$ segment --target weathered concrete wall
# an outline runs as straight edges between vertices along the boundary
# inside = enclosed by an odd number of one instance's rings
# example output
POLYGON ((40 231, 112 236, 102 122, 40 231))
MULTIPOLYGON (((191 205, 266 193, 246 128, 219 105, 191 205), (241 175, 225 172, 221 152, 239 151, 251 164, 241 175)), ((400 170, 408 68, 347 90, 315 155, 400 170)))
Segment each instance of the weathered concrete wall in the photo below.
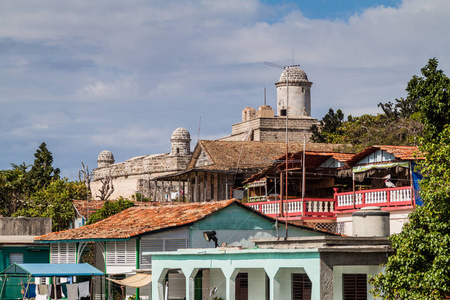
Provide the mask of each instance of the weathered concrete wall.
POLYGON ((161 182, 157 188, 152 180, 156 177, 167 175, 185 170, 192 155, 179 154, 181 155, 158 154, 145 156, 136 157, 121 163, 113 164, 106 167, 98 168, 93 170, 93 179, 91 183, 91 189, 94 199, 98 200, 100 195, 99 191, 102 186, 101 180, 110 174, 112 178, 112 183, 114 186, 114 191, 109 199, 117 199, 120 197, 129 198, 137 192, 141 192, 146 197, 162 199, 165 193, 173 192, 178 190, 178 185, 173 183, 166 183, 163 189, 161 182))
POLYGON ((371 252, 369 253, 360 251, 356 248, 351 252, 343 252, 321 253, 320 256, 321 260, 320 261, 321 295, 320 299, 325 300, 341 299, 333 296, 333 291, 334 283, 333 279, 334 269, 335 266, 376 266, 387 262, 388 256, 386 252, 371 252))
MULTIPOLYGON (((274 117, 272 118, 256 118, 246 121, 237 123, 232 126, 232 135, 220 139, 218 140, 229 141, 249 140, 260 141, 286 141, 286 117, 274 117)), ((315 124, 319 126, 319 123, 317 119, 305 116, 306 117, 288 118, 288 138, 290 142, 302 142, 305 135, 307 140, 309 140, 312 134, 310 130, 311 126, 315 124)))
POLYGON ((16 235, 37 236, 46 234, 52 232, 52 218, 40 218, 18 217, 13 218, 11 217, 2 217, 0 220, 0 235, 16 235))

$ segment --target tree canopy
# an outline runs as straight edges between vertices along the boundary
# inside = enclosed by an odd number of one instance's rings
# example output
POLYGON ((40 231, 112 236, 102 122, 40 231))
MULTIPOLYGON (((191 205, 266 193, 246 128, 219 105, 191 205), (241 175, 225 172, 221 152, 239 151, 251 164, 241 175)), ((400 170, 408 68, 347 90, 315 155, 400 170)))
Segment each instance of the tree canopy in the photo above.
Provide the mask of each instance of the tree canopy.
POLYGON ((134 205, 133 201, 131 201, 121 198, 120 198, 116 201, 106 201, 103 207, 92 214, 87 223, 88 224, 92 224, 116 214, 130 207, 133 207, 134 205))
POLYGON ((374 287, 372 294, 384 299, 442 299, 450 295, 450 159, 450 118, 448 114, 450 106, 450 99, 447 92, 450 87, 450 81, 443 71, 437 69, 438 63, 436 59, 431 59, 423 69, 421 78, 415 75, 407 85, 408 99, 417 103, 419 119, 424 125, 424 134, 420 140, 419 149, 425 155, 425 159, 419 167, 424 177, 420 183, 421 195, 424 204, 409 215, 409 223, 405 224, 401 233, 391 236, 392 246, 395 251, 395 255, 390 256, 387 263, 385 272, 378 275, 370 280, 374 287))
POLYGON ((71 200, 84 198, 86 194, 86 188, 82 182, 72 182, 59 177, 60 169, 52 167, 53 161, 52 153, 48 149, 45 143, 41 143, 35 154, 34 164, 30 166, 23 163, 19 165, 11 164, 12 170, 0 170, 0 214, 7 217, 25 216, 26 217, 51 217, 53 224, 53 230, 63 230, 68 228, 75 216, 75 212, 71 200))
POLYGON ((344 114, 339 108, 336 112, 331 108, 321 121, 319 127, 314 125, 311 128, 312 134, 311 138, 313 142, 343 144, 348 146, 348 150, 359 151, 373 145, 417 145, 419 138, 422 134, 423 130, 423 125, 418 113, 418 99, 410 96, 405 99, 395 99, 395 103, 390 102, 377 104, 383 112, 376 115, 365 114, 358 117, 354 117, 350 114, 345 121, 344 114))

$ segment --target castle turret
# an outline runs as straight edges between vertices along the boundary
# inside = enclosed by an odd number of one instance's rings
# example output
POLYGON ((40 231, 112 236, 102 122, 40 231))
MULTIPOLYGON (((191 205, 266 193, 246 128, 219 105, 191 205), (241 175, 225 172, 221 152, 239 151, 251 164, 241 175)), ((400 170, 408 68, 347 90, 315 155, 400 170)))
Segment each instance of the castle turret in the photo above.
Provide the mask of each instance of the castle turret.
POLYGON ((174 130, 171 137, 172 148, 171 151, 171 155, 190 155, 190 144, 191 140, 189 131, 184 128, 181 128, 181 127, 174 130))
POLYGON ((277 116, 286 116, 286 112, 288 113, 288 117, 294 117, 311 116, 311 102, 310 89, 313 82, 309 82, 305 72, 297 66, 290 66, 283 71, 278 82, 275 83, 277 90, 277 116))
POLYGON ((98 155, 97 163, 98 161, 98 168, 106 167, 110 165, 114 164, 115 161, 112 152, 105 150, 98 155))

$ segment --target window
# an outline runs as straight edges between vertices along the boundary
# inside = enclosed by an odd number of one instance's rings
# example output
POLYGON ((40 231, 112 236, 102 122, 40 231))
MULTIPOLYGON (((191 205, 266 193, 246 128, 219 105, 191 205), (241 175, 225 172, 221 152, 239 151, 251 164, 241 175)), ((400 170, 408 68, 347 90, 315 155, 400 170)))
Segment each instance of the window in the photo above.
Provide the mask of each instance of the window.
POLYGON ((292 300, 311 300, 312 284, 307 274, 303 273, 293 273, 292 276, 292 300))
POLYGON ((54 264, 71 263, 76 263, 76 244, 74 243, 53 243, 50 247, 50 263, 54 264))
POLYGON ((106 266, 136 266, 136 240, 130 240, 128 241, 114 241, 106 243, 106 266))
POLYGON ((18 264, 22 264, 23 262, 23 253, 10 253, 9 257, 10 263, 11 264, 15 263, 18 264))
MULTIPOLYGON (((188 248, 188 240, 186 239, 155 239, 156 238, 148 239, 150 238, 145 239, 143 238, 140 242, 141 253, 146 252, 172 251, 175 251, 179 249, 184 249, 188 248)), ((151 255, 141 255, 141 260, 140 264, 141 268, 151 268, 151 255)))
POLYGON ((349 299, 356 300, 363 300, 367 299, 367 274, 343 274, 343 300, 349 299))
POLYGON ((286 116, 286 111, 288 110, 284 109, 281 109, 280 112, 281 117, 282 116, 286 116))
POLYGON ((238 300, 248 300, 248 273, 240 273, 236 276, 235 285, 235 299, 238 300))

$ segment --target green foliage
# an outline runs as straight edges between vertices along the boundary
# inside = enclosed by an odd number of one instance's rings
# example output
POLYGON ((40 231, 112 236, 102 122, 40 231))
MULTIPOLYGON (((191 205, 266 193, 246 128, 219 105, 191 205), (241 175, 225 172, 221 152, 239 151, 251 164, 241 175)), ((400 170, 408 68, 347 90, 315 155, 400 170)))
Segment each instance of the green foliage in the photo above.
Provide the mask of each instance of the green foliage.
POLYGON ((437 59, 435 58, 429 60, 428 64, 421 70, 423 77, 414 76, 408 84, 407 88, 408 94, 408 99, 414 99, 417 103, 418 108, 420 112, 420 117, 424 125, 424 136, 427 142, 433 141, 442 131, 445 125, 450 123, 450 96, 449 94, 450 80, 442 71, 437 69, 438 63, 437 59))
POLYGON ((45 142, 43 142, 36 151, 34 163, 31 167, 31 170, 27 174, 28 187, 31 193, 35 192, 39 190, 48 186, 53 179, 59 179, 59 175, 60 171, 59 168, 53 168, 52 164, 53 160, 52 154, 47 148, 45 142))
POLYGON ((0 213, 4 216, 51 217, 53 222, 53 231, 68 229, 75 216, 75 212, 71 200, 74 199, 84 199, 86 195, 86 186, 81 182, 70 182, 66 179, 59 179, 59 169, 52 167, 53 158, 51 153, 47 148, 45 143, 42 143, 36 151, 34 164, 30 168, 24 163, 18 165, 12 164, 12 170, 0 170, 0 213))
POLYGON ((423 126, 419 118, 415 102, 409 99, 396 99, 396 104, 391 102, 378 104, 383 109, 384 114, 371 115, 367 114, 357 117, 348 116, 347 121, 343 121, 344 115, 340 109, 335 113, 331 108, 321 122, 322 126, 321 130, 316 126, 311 126, 312 134, 312 140, 315 142, 350 145, 348 151, 359 151, 373 145, 417 145, 423 130, 423 126))
POLYGON ((134 294, 132 295, 127 297, 127 300, 136 300, 136 294, 134 294))
POLYGON ((58 231, 68 229, 75 216, 75 212, 71 201, 72 197, 71 193, 73 190, 67 180, 56 179, 52 181, 47 187, 37 191, 28 198, 25 206, 18 210, 12 215, 15 217, 19 216, 30 217, 48 217, 52 218, 53 227, 53 231, 58 231))
POLYGON ((130 207, 131 207, 135 206, 133 202, 122 198, 120 198, 116 201, 106 201, 103 207, 94 213, 92 214, 87 223, 88 224, 92 224, 107 218, 120 212, 130 207))
POLYGON ((311 138, 314 142, 323 143, 328 143, 333 140, 333 136, 340 133, 340 128, 342 124, 343 118, 344 120, 344 115, 340 109, 337 110, 335 114, 334 110, 330 107, 329 111, 323 118, 320 122, 321 124, 321 130, 314 124, 311 128, 313 134, 311 138))
POLYGON ((425 203, 409 215, 409 223, 405 224, 402 232, 391 237, 392 246, 396 253, 389 258, 384 273, 371 278, 371 282, 374 286, 372 293, 376 296, 385 299, 442 299, 450 295, 450 159, 450 117, 443 115, 442 107, 450 108, 450 100, 446 92, 450 87, 450 83, 442 71, 437 71, 437 61, 433 58, 422 71, 425 78, 414 77, 408 84, 408 99, 414 99, 418 104, 420 117, 425 127, 425 135, 421 140, 420 149, 425 155, 425 161, 419 165, 424 178, 420 183, 422 199, 425 203))
POLYGON ((0 171, 0 212, 2 216, 8 217, 12 215, 15 211, 19 209, 24 205, 26 197, 25 187, 26 185, 26 167, 22 168, 15 165, 13 165, 14 170, 4 170, 0 171))

